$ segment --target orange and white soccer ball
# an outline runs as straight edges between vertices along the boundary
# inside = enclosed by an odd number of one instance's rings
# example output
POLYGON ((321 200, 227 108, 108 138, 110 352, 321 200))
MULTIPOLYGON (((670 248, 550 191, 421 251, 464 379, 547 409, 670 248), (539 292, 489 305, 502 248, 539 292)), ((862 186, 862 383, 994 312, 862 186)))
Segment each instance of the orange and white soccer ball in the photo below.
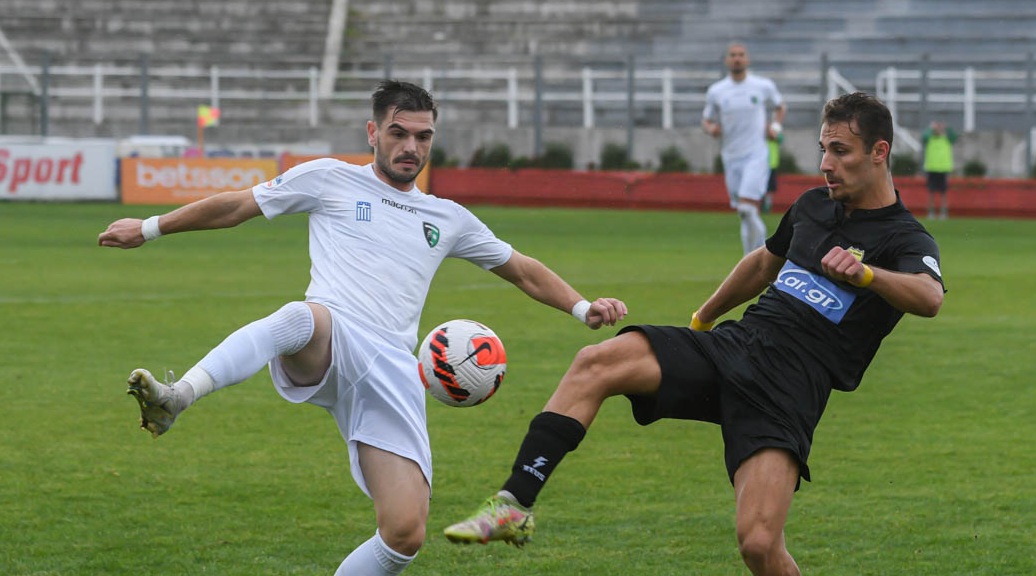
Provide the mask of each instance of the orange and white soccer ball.
POLYGON ((418 351, 419 371, 422 382, 432 397, 449 406, 462 407, 477 405, 487 400, 496 392, 503 380, 506 370, 506 354, 501 340, 490 328, 478 322, 465 319, 457 319, 445 322, 431 330, 422 343, 418 351))

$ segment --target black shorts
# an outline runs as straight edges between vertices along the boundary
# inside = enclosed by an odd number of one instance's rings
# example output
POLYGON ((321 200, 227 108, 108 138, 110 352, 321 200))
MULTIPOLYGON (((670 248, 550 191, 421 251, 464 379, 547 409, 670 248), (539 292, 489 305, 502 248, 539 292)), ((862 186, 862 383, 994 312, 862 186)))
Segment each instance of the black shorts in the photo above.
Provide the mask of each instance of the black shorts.
POLYGON ((947 173, 937 172, 928 172, 926 181, 928 190, 931 192, 946 193, 948 186, 948 177, 947 173))
POLYGON ((660 365, 662 376, 658 394, 651 396, 628 395, 637 424, 647 425, 663 418, 695 420, 720 424, 724 441, 725 462, 730 482, 743 461, 761 449, 776 448, 787 450, 798 460, 801 479, 811 480, 807 462, 815 428, 823 412, 830 394, 830 375, 823 368, 789 353, 779 340, 766 332, 744 326, 737 322, 724 322, 709 332, 697 332, 684 327, 642 325, 624 327, 620 333, 636 330, 646 335, 660 365))

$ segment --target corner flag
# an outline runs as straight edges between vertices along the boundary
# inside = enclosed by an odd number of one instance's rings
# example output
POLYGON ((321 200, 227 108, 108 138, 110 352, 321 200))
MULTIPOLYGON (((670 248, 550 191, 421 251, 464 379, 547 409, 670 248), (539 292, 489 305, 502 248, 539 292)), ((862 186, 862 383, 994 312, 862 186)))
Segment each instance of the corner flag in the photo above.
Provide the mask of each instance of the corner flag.
POLYGON ((197 106, 197 121, 198 127, 203 128, 211 126, 215 126, 219 124, 220 112, 219 108, 202 105, 197 106))

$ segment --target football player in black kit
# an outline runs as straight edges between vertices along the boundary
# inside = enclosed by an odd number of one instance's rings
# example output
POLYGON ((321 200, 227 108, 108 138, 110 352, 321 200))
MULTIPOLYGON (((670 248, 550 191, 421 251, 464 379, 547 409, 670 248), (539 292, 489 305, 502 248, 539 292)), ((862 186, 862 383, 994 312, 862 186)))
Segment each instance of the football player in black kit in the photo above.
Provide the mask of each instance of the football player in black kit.
POLYGON ((905 313, 933 318, 942 306, 944 291, 936 242, 902 204, 888 169, 894 128, 888 107, 872 96, 856 92, 833 99, 824 106, 819 143, 826 186, 805 191, 790 208, 764 246, 746 255, 692 316, 690 327, 641 325, 624 327, 615 338, 581 349, 542 412, 533 418, 504 489, 486 502, 473 517, 445 529, 447 538, 458 543, 501 540, 518 545, 526 543, 534 528, 531 505, 562 457, 577 447, 606 397, 627 395, 636 421, 643 426, 663 418, 691 419, 720 424, 725 447, 725 459, 736 502, 736 534, 741 557, 754 575, 795 575, 801 572, 785 547, 784 526, 799 479, 809 480, 808 459, 812 438, 832 390, 851 391, 856 389, 881 342, 905 313), (739 319, 713 325, 722 315, 758 296, 739 319))

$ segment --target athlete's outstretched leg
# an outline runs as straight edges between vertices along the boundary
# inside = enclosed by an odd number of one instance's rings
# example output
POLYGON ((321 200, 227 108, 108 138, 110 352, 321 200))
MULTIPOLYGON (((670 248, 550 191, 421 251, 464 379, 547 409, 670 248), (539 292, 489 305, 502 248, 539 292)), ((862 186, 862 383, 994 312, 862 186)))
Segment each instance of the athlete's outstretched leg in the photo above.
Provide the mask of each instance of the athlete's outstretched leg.
POLYGON ((623 394, 651 395, 657 391, 661 380, 661 370, 646 336, 638 331, 631 331, 601 343, 583 348, 576 357, 542 412, 533 418, 512 467, 512 473, 498 494, 489 498, 473 516, 446 529, 444 534, 453 542, 467 543, 500 540, 520 546, 530 539, 534 528, 531 507, 553 472, 566 454, 576 449, 606 398, 623 394))
MULTIPOLYGON (((322 305, 293 302, 284 306, 269 316, 251 323, 235 331, 211 351, 178 381, 170 385, 159 382, 145 369, 137 369, 130 375, 128 393, 137 398, 141 411, 141 427, 150 431, 155 438, 167 431, 181 412, 203 396, 221 388, 239 383, 252 376, 277 356, 295 357, 290 365, 296 366, 295 372, 312 379, 314 374, 322 374, 330 364, 330 314, 322 305), (300 366, 309 367, 308 371, 302 370, 300 366)), ((320 380, 317 375, 314 381, 298 381, 299 385, 313 384, 320 380)), ((289 372, 294 380, 296 375, 289 372)))

